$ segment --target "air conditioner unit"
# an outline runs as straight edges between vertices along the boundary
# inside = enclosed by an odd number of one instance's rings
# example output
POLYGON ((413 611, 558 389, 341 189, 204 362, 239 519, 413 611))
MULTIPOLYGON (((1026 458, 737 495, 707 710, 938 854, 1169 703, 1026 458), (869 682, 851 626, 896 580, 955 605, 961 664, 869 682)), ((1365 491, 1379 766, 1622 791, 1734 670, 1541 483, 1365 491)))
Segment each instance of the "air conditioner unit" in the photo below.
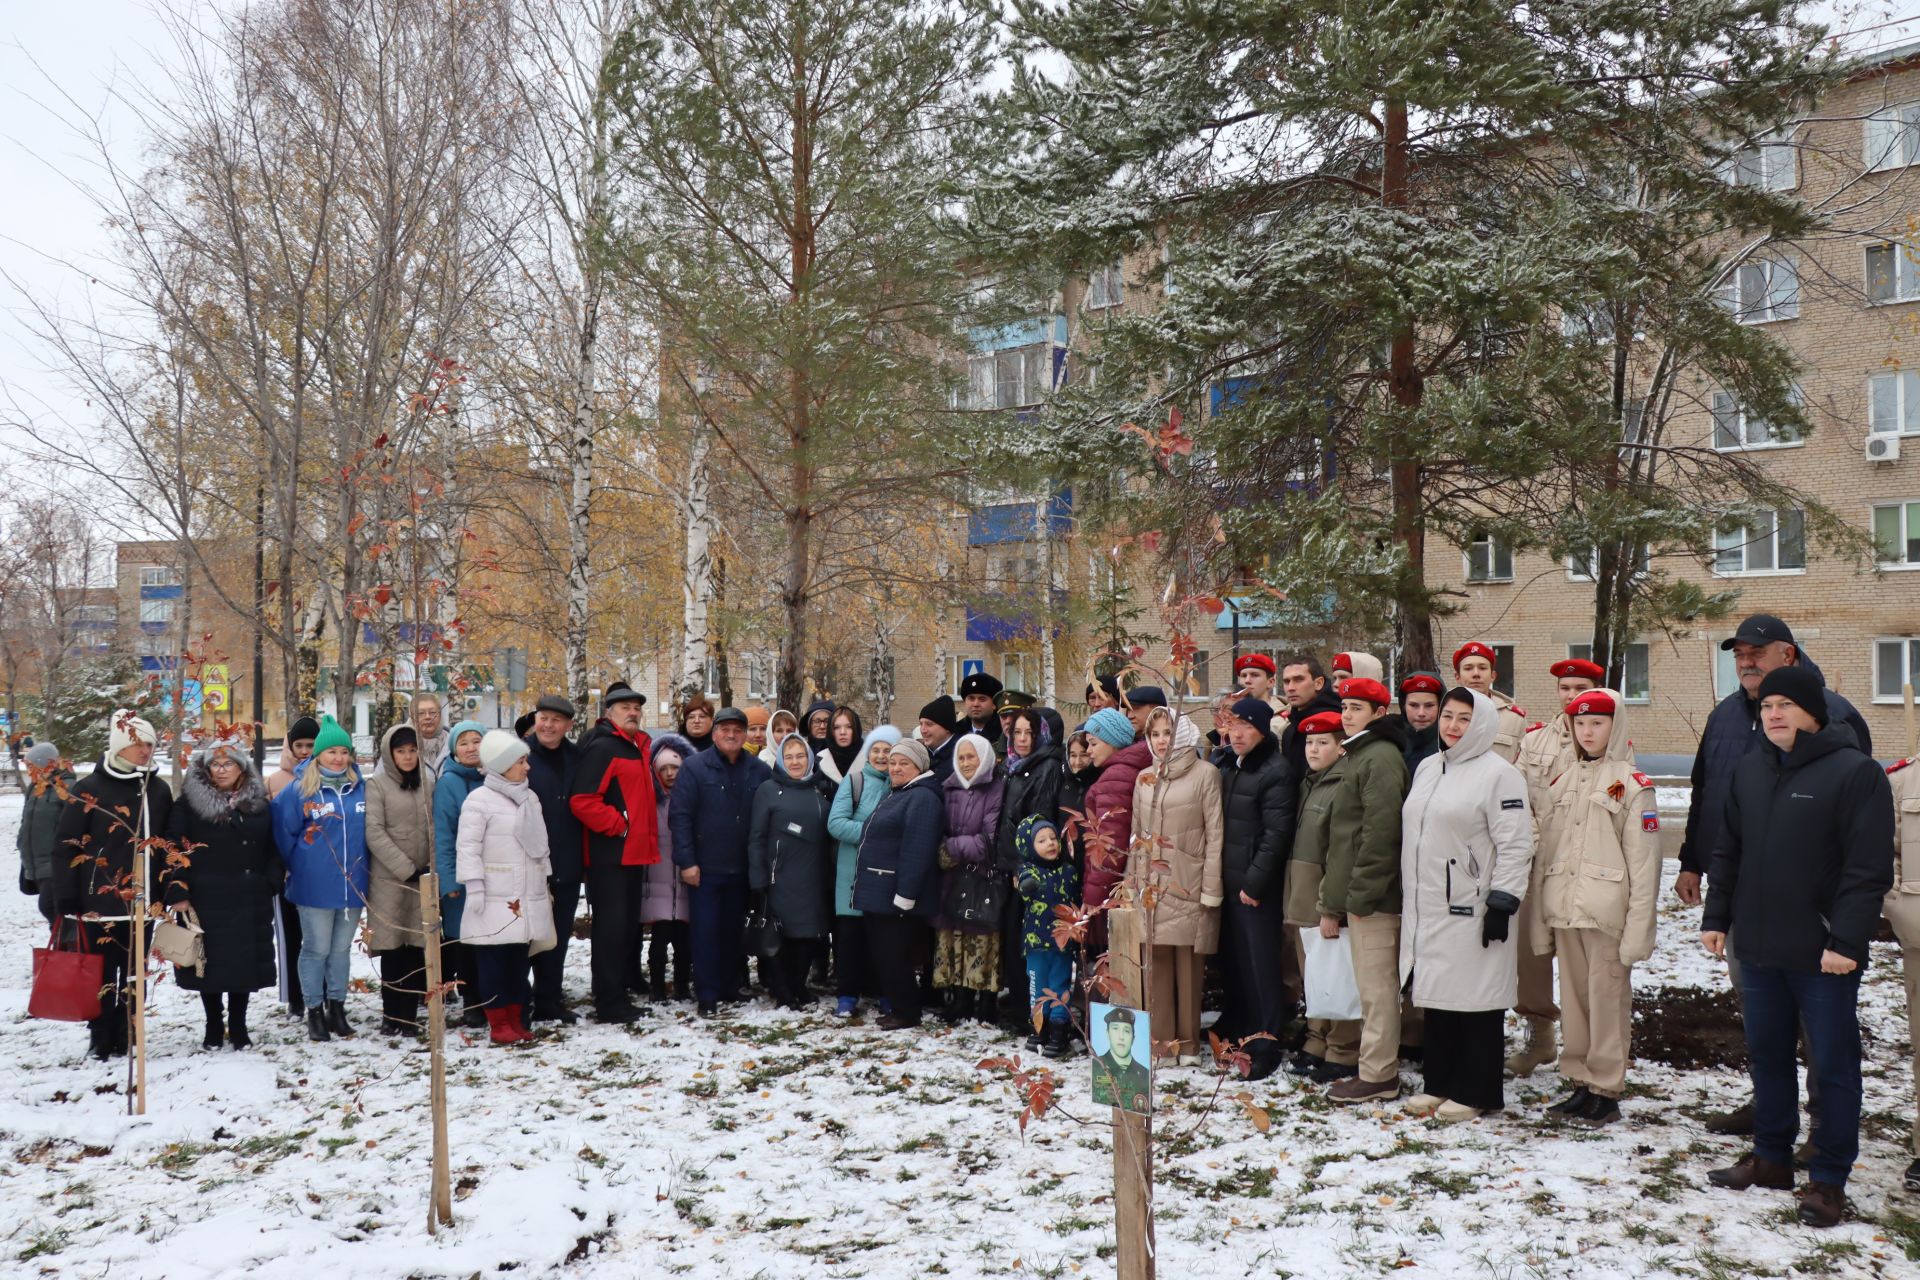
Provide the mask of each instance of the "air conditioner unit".
POLYGON ((1864 455, 1867 462, 1888 463, 1897 462, 1900 457, 1900 437, 1892 434, 1874 434, 1867 438, 1864 447, 1864 455))

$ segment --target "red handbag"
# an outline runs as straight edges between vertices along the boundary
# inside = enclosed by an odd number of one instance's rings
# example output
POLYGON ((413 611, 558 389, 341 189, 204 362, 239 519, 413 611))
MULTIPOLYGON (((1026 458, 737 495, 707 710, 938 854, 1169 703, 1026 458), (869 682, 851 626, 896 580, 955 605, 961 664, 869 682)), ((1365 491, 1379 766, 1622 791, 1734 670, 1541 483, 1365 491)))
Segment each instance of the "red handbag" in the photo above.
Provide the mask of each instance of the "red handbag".
POLYGON ((28 1010, 29 1017, 68 1022, 90 1021, 101 1015, 101 990, 104 979, 104 957, 88 948, 84 926, 75 922, 78 950, 65 950, 60 947, 60 922, 56 922, 47 948, 33 948, 33 978, 28 1010))

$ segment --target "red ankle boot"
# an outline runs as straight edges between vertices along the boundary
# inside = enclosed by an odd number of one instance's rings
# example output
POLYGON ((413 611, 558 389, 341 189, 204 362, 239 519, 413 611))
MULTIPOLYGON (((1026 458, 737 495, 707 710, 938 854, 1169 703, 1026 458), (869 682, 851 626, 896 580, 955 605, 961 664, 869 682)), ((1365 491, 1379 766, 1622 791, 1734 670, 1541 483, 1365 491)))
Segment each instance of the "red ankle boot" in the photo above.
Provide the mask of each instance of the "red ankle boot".
POLYGON ((536 1038, 526 1026, 524 1019, 524 1005, 511 1005, 506 1007, 509 1029, 513 1032, 516 1042, 531 1042, 536 1038))
POLYGON ((490 1041, 495 1044, 510 1046, 520 1041, 511 1019, 512 1011, 505 1007, 488 1007, 483 1010, 490 1030, 490 1041))

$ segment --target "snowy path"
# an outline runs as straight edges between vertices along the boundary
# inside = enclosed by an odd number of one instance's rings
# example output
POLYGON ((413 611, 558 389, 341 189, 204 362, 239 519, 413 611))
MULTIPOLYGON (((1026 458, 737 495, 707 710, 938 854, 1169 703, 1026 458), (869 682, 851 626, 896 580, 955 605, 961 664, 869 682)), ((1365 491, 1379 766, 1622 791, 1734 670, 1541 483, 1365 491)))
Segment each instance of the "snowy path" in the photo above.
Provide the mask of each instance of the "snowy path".
MULTIPOLYGON (((738 1277, 1111 1274, 1108 1134, 1048 1116, 1019 1141, 1010 1091, 973 1067, 1004 1045, 978 1029, 905 1038, 757 1009, 725 1023, 699 1026, 679 1007, 631 1032, 583 1025, 523 1052, 461 1044, 449 1063, 456 1226, 433 1241, 423 1234, 428 1157, 425 1056, 370 1037, 312 1046, 272 1003, 255 1018, 257 1052, 200 1051, 198 999, 163 981, 153 997, 150 1115, 124 1116, 124 1066, 84 1060, 85 1028, 25 1020, 30 945, 45 935, 28 898, 0 895, 0 924, 14 943, 0 975, 1 1276, 150 1277, 464 1277, 493 1274, 738 1277)), ((1738 1156, 1739 1142, 1705 1135, 1697 1119, 1744 1089, 1734 1074, 1637 1067, 1625 1120, 1602 1134, 1555 1129, 1537 1118, 1556 1081, 1546 1072, 1508 1092, 1508 1114, 1449 1131, 1387 1111, 1339 1110, 1278 1080, 1251 1088, 1274 1118, 1262 1135, 1229 1103, 1158 1163, 1162 1276, 1352 1276, 1414 1265, 1437 1277, 1920 1276, 1920 1203, 1897 1193, 1911 1098, 1896 960, 1882 947, 1867 986, 1869 1073, 1863 1155, 1852 1189, 1857 1220, 1825 1234, 1795 1226, 1784 1194, 1698 1191, 1706 1170, 1738 1156)), ((1675 912, 1641 983, 1725 982, 1692 941, 1696 921, 1675 912)), ((1163 1074, 1165 1132, 1190 1129, 1211 1083, 1196 1070, 1163 1074)), ((1083 1059, 1061 1087, 1068 1109, 1089 1116, 1083 1059)), ((11 850, 20 798, 0 797, 0 840, 11 850)), ((363 1028, 375 1021, 373 1000, 356 995, 351 1014, 363 1028)), ((584 995, 585 946, 574 964, 575 995, 584 995)))

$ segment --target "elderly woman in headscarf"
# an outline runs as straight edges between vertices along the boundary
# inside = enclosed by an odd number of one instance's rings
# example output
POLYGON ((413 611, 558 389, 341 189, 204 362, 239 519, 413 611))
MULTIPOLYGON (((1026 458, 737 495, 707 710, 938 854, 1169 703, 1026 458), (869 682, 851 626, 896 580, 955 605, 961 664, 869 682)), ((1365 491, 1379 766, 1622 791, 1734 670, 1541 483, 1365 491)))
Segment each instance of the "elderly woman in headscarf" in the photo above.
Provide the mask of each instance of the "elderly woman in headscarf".
POLYGON ((832 801, 815 776, 815 757, 805 738, 791 734, 778 744, 779 767, 756 791, 752 807, 748 855, 749 889, 761 897, 767 911, 779 927, 780 949, 763 969, 771 994, 782 1007, 796 1010, 812 1002, 807 989, 807 971, 819 946, 830 930, 830 889, 833 879, 831 841, 826 825, 832 801))
POLYGON ((943 991, 943 1019, 956 1023, 972 1016, 991 1023, 996 1017, 995 999, 1001 979, 1001 913, 1011 893, 1011 877, 996 867, 997 835, 1005 787, 992 745, 983 735, 968 733, 959 739, 954 750, 954 772, 944 783, 945 819, 942 897, 933 980, 943 991))
POLYGON ((1144 727, 1152 763, 1136 777, 1132 813, 1133 847, 1129 874, 1143 889, 1156 889, 1150 942, 1152 970, 1146 997, 1158 1037, 1173 1044, 1170 1059, 1160 1065, 1198 1065, 1201 1003, 1205 957, 1218 949, 1220 912, 1224 897, 1222 881, 1223 814, 1219 772, 1200 757, 1203 740, 1193 720, 1165 708, 1154 708, 1144 727))
POLYGON ((836 787, 828 819, 828 833, 835 842, 833 960, 838 1017, 852 1017, 864 988, 874 986, 868 975, 863 917, 852 901, 860 846, 868 820, 889 790, 888 759, 892 746, 901 741, 901 731, 890 725, 880 725, 867 734, 863 744, 863 761, 836 787))
POLYGON ((944 806, 926 747, 917 741, 903 740, 891 746, 888 758, 889 791, 869 819, 859 849, 852 905, 864 914, 870 965, 890 1010, 877 1023, 882 1031, 917 1027, 921 1020, 921 999, 916 970, 926 951, 927 923, 937 912, 940 887, 939 853, 944 825, 944 806))
POLYGON ((175 966, 175 981, 182 989, 200 992, 206 1020, 203 1047, 214 1051, 229 1042, 236 1051, 251 1046, 247 1017, 250 993, 275 986, 278 974, 274 943, 274 899, 285 877, 285 867, 275 847, 267 791, 251 761, 245 741, 224 738, 203 747, 193 755, 167 823, 167 838, 182 855, 163 875, 163 899, 168 910, 195 914, 204 933, 205 964, 199 969, 175 966))

